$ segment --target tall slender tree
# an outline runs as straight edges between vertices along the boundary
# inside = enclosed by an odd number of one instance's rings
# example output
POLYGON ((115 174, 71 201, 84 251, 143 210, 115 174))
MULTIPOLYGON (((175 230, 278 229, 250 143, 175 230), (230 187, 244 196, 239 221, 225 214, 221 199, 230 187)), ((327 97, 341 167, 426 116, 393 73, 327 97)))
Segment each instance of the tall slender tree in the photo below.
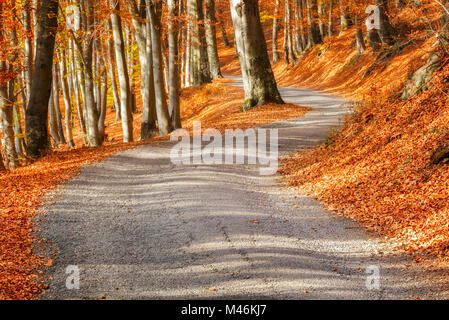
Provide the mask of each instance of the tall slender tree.
POLYGON ((169 50, 169 109, 173 128, 177 129, 181 128, 180 101, 179 99, 180 91, 179 63, 178 59, 179 53, 178 43, 179 23, 178 19, 179 9, 179 0, 168 0, 168 6, 169 16, 168 14, 169 26, 168 34, 169 50))
POLYGON ((26 113, 27 154, 33 157, 37 157, 46 153, 49 148, 49 144, 47 127, 48 107, 52 83, 52 70, 55 40, 58 24, 58 0, 42 0, 39 12, 39 19, 37 19, 36 54, 30 98, 26 113))
POLYGON ((215 0, 205 0, 205 15, 206 37, 207 51, 211 77, 214 79, 222 78, 220 67, 220 63, 219 59, 217 41, 216 32, 216 28, 217 22, 215 10, 215 0))
POLYGON ((191 36, 191 62, 190 66, 191 74, 191 85, 195 86, 199 86, 212 80, 207 52, 207 48, 204 24, 203 0, 188 0, 187 5, 190 24, 191 36))
POLYGON ((146 0, 149 19, 150 21, 152 46, 153 68, 156 103, 156 109, 159 132, 163 137, 173 131, 173 128, 169 114, 167 102, 167 96, 164 85, 164 78, 162 50, 161 29, 161 17, 162 13, 161 2, 157 0, 146 0))
POLYGON ((131 107, 131 96, 130 83, 127 63, 125 55, 125 47, 122 26, 122 21, 119 15, 120 9, 120 1, 114 0, 110 0, 111 10, 111 25, 113 33, 117 67, 120 86, 120 104, 122 124, 123 134, 123 142, 133 142, 133 119, 131 107))
POLYGON ((245 97, 244 108, 247 109, 270 102, 284 103, 279 92, 277 86, 268 56, 267 46, 264 34, 260 20, 260 14, 258 0, 231 0, 231 10, 234 27, 239 58, 241 66, 245 93, 245 97))

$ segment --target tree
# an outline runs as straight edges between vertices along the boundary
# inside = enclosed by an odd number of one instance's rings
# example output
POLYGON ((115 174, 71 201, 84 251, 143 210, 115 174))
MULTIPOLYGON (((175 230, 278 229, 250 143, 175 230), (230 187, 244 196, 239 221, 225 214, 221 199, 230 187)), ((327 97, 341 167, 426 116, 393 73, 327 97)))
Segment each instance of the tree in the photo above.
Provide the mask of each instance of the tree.
POLYGON ((147 0, 147 9, 150 23, 152 46, 153 68, 156 103, 156 110, 160 135, 164 136, 173 131, 173 127, 169 115, 167 103, 165 87, 164 86, 164 79, 161 37, 161 17, 162 13, 161 2, 156 0, 147 0))
POLYGON ((275 78, 269 60, 265 38, 260 19, 258 0, 231 0, 231 12, 235 31, 237 48, 242 71, 245 94, 244 108, 248 109, 256 106, 260 106, 269 102, 280 103, 284 103, 278 90, 275 78))
POLYGON ((180 88, 179 65, 178 60, 179 56, 178 39, 178 28, 179 24, 178 19, 178 15, 179 5, 178 0, 168 0, 168 6, 169 14, 168 18, 169 22, 169 62, 169 109, 173 128, 178 129, 182 127, 181 123, 180 106, 179 96, 180 94, 180 88))
POLYGON ((114 40, 114 44, 120 89, 120 106, 122 123, 123 133, 123 142, 133 142, 133 118, 131 108, 131 96, 130 83, 126 58, 125 55, 125 50, 122 27, 122 22, 118 13, 120 10, 120 2, 115 0, 110 0, 111 8, 111 24, 114 40))
POLYGON ((205 15, 206 35, 206 39, 208 59, 210 68, 210 72, 212 79, 222 78, 219 59, 217 43, 216 30, 217 21, 215 13, 215 0, 205 0, 205 15))
POLYGON ((84 78, 82 82, 83 86, 85 107, 85 118, 87 130, 87 135, 89 146, 93 147, 100 146, 102 143, 98 127, 99 113, 96 104, 94 93, 93 53, 93 39, 95 35, 94 4, 94 0, 83 0, 82 5, 82 9, 84 24, 84 31, 85 35, 81 58, 84 78))
POLYGON ((388 1, 384 0, 376 0, 376 3, 380 10, 380 29, 378 32, 381 40, 383 44, 392 44, 397 33, 397 32, 390 22, 388 15, 388 6, 387 8, 388 1))
POLYGON ((52 81, 52 70, 55 40, 58 24, 58 0, 42 0, 39 13, 39 17, 37 27, 36 56, 29 104, 26 111, 26 126, 27 148, 27 155, 34 157, 38 157, 48 152, 49 144, 47 127, 48 121, 48 105, 51 91, 52 81))
POLYGON ((275 9, 273 18, 272 37, 272 53, 273 57, 272 59, 274 65, 279 59, 279 55, 277 47, 278 35, 279 31, 278 20, 280 1, 276 0, 275 5, 275 9))
POLYGON ((347 13, 346 8, 346 4, 345 6, 344 0, 339 0, 340 14, 340 33, 343 31, 347 30, 349 26, 350 26, 352 22, 350 18, 347 13))
POLYGON ((212 80, 210 72, 210 67, 207 52, 207 46, 205 38, 204 18, 203 9, 203 0, 187 0, 188 15, 190 20, 191 42, 191 62, 190 66, 191 76, 191 86, 199 86, 212 80))
POLYGON ((318 0, 306 0, 307 12, 307 17, 308 37, 308 41, 307 48, 311 48, 315 46, 317 44, 322 42, 322 39, 319 30, 319 28, 316 22, 318 20, 317 1, 318 0))
POLYGON ((145 0, 136 0, 127 0, 129 11, 132 17, 132 21, 139 53, 141 76, 141 85, 142 107, 143 111, 141 125, 141 138, 146 139, 152 136, 154 131, 156 128, 156 107, 153 70, 153 63, 151 39, 151 33, 150 24, 147 18, 147 13, 145 0))

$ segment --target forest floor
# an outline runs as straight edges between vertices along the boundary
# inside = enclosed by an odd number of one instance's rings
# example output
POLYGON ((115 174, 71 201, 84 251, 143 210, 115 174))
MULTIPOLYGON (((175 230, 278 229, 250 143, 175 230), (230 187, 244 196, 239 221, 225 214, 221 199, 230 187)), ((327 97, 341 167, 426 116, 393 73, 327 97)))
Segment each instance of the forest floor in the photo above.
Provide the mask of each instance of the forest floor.
MULTIPOLYGON (((0 299, 32 299, 46 287, 40 280, 41 269, 52 265, 53 260, 40 257, 32 247, 40 241, 33 232, 35 225, 32 220, 36 213, 37 208, 43 205, 44 196, 59 185, 79 174, 83 166, 101 161, 115 153, 154 141, 167 140, 169 137, 159 137, 129 144, 121 144, 121 123, 116 121, 114 112, 110 111, 106 119, 107 140, 103 147, 95 148, 78 147, 74 149, 56 148, 53 153, 29 165, 8 173, 0 175, 0 201, 2 205, 0 215, 0 299)), ((243 95, 242 90, 224 85, 229 81, 224 79, 198 88, 189 88, 182 91, 182 118, 185 129, 191 129, 193 121, 200 121, 209 128, 248 128, 287 119, 303 116, 310 109, 293 105, 278 106, 270 105, 244 113, 239 112, 243 95)), ((75 142, 77 146, 83 145, 83 138, 76 121, 74 133, 75 142)), ((139 137, 140 121, 140 112, 134 116, 134 136, 139 137)))
MULTIPOLYGON (((49 288, 41 298, 46 299, 306 299, 428 299, 445 297, 436 283, 420 282, 421 271, 410 256, 391 254, 392 243, 368 232, 352 221, 324 211, 317 201, 282 189, 278 176, 260 176, 260 165, 175 165, 171 163, 170 152, 175 143, 167 141, 158 141, 120 153, 100 163, 84 167, 80 175, 64 184, 50 195, 44 214, 37 217, 48 255, 55 254, 52 266, 47 269, 49 288), (67 265, 77 265, 81 274, 79 290, 67 290, 66 285, 67 265), (371 267, 380 268, 380 290, 368 290, 366 271, 371 267)), ((303 117, 270 124, 261 127, 279 130, 279 150, 284 156, 298 149, 317 145, 332 127, 337 126, 342 115, 349 110, 341 106, 344 100, 305 89, 279 88, 286 101, 314 108, 303 117)), ((435 271, 431 274, 437 279, 442 271, 435 271)))

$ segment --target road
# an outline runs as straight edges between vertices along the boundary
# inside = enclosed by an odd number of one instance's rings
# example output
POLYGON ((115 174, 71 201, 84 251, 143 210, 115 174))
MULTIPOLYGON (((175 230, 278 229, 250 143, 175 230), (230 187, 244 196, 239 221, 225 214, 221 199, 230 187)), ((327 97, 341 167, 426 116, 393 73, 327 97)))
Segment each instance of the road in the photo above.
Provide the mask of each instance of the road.
MULTIPOLYGON (((57 253, 53 267, 48 271, 52 278, 49 290, 42 295, 42 299, 319 299, 410 299, 427 294, 430 289, 415 279, 415 271, 404 266, 407 258, 390 254, 391 243, 368 233, 354 222, 323 210, 313 199, 284 190, 278 176, 260 176, 258 165, 173 165, 169 155, 174 142, 167 141, 145 145, 113 156, 100 163, 84 167, 81 174, 50 195, 48 204, 39 220, 42 237, 50 239, 52 252, 57 253), (66 267, 75 265, 80 271, 80 289, 70 290, 66 287, 66 267), (379 270, 379 289, 367 286, 368 270, 379 270)), ((264 126, 279 129, 279 146, 281 155, 318 144, 347 110, 342 107, 343 100, 310 90, 279 88, 285 101, 314 108, 305 117, 264 126)), ((234 85, 242 86, 238 80, 234 85)))

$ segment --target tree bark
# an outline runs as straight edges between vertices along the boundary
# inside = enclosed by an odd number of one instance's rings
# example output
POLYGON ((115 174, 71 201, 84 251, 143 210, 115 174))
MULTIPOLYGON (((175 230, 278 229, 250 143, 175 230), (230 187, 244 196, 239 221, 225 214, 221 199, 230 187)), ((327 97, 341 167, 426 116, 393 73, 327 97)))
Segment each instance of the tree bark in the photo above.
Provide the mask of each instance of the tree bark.
POLYGON ((153 52, 153 67, 155 91, 156 103, 156 110, 158 122, 159 132, 161 136, 165 136, 174 130, 169 116, 166 96, 166 92, 164 86, 164 79, 163 64, 161 40, 161 16, 162 12, 161 8, 156 7, 162 3, 158 3, 153 0, 147 0, 149 18, 151 26, 152 52, 153 52))
POLYGON ((52 82, 52 69, 55 39, 58 23, 57 17, 58 11, 58 0, 42 0, 37 29, 36 57, 30 99, 27 109, 26 118, 27 153, 29 156, 36 157, 46 154, 49 148, 47 127, 48 107, 52 82))
POLYGON ((95 27, 94 22, 94 0, 83 0, 84 8, 83 7, 85 22, 85 29, 86 35, 84 40, 83 59, 82 58, 83 66, 83 73, 84 79, 82 79, 84 90, 85 114, 85 118, 88 135, 89 146, 94 147, 102 145, 98 129, 98 120, 99 116, 97 107, 95 102, 94 91, 93 62, 93 39, 92 39, 95 27))
POLYGON ((351 21, 346 11, 346 7, 343 0, 339 0, 340 14, 340 33, 348 29, 348 28, 351 24, 351 21))
POLYGON ((206 39, 208 59, 210 67, 210 72, 212 79, 216 79, 224 77, 221 74, 219 57, 218 52, 216 32, 216 28, 217 22, 215 12, 215 0, 205 0, 205 13, 206 35, 206 39))
POLYGON ((378 32, 381 40, 383 44, 392 44, 394 41, 395 36, 397 35, 397 31, 395 29, 392 25, 389 19, 387 14, 388 10, 387 3, 388 5, 388 1, 384 0, 376 0, 376 5, 379 7, 380 11, 380 29, 378 32))
POLYGON ((280 1, 276 0, 275 4, 275 8, 273 20, 272 39, 272 56, 273 64, 275 64, 279 59, 279 55, 277 47, 279 28, 278 24, 278 20, 280 1))
POLYGON ((318 44, 322 41, 317 23, 316 24, 317 18, 317 0, 306 0, 307 11, 307 15, 308 37, 308 41, 307 48, 311 48, 318 44))
POLYGON ((207 46, 205 37, 204 16, 202 7, 203 5, 203 0, 187 0, 188 13, 190 20, 191 42, 191 64, 190 68, 191 72, 191 86, 199 86, 212 80, 210 72, 210 67, 207 54, 207 46))
MULTIPOLYGON (((2 123, 0 124, 2 133, 2 138, 1 144, 5 162, 7 168, 11 170, 15 169, 18 164, 17 159, 17 155, 15 145, 13 115, 13 104, 9 101, 8 97, 7 82, 3 81, 4 82, 0 82, 0 120, 2 123)), ((0 73, 6 72, 6 64, 4 61, 0 61, 0 73)))
POLYGON ((303 11, 304 7, 303 4, 303 0, 296 0, 296 14, 295 12, 297 22, 299 25, 299 35, 297 39, 297 50, 298 52, 302 52, 306 49, 307 45, 307 44, 303 22, 304 22, 304 15, 303 11))
POLYGON ((66 144, 62 122, 62 117, 60 108, 59 91, 58 66, 56 62, 53 67, 53 92, 54 108, 56 117, 55 121, 57 126, 59 140, 59 144, 66 144))
POLYGON ((75 145, 73 140, 72 125, 72 105, 67 78, 67 63, 65 51, 64 50, 60 58, 61 82, 62 91, 65 105, 65 124, 67 144, 69 148, 73 148, 75 145))
POLYGON ((266 42, 260 19, 258 0, 231 0, 231 10, 234 26, 236 38, 236 46, 238 50, 244 84, 245 98, 244 109, 248 109, 257 106, 272 102, 281 104, 283 101, 277 87, 276 81, 273 74, 268 55, 266 42))
POLYGON ((111 1, 111 24, 113 32, 114 44, 120 89, 120 96, 121 106, 120 104, 122 122, 123 138, 123 142, 133 142, 133 119, 131 105, 130 83, 125 54, 125 50, 121 18, 117 13, 120 9, 120 2, 118 1, 111 1), (115 2, 115 5, 112 3, 115 2))
POLYGON ((180 84, 179 71, 178 54, 179 56, 178 47, 178 40, 179 22, 177 21, 178 15, 178 0, 168 0, 168 6, 169 14, 168 18, 169 22, 169 71, 169 108, 173 129, 179 129, 183 126, 181 124, 180 105, 180 84))
POLYGON ((156 134, 156 123, 157 119, 156 110, 155 84, 154 75, 153 54, 151 33, 152 33, 150 20, 146 25, 146 33, 147 37, 146 42, 146 47, 148 67, 148 71, 147 78, 148 84, 149 104, 143 107, 143 111, 141 129, 141 138, 146 139, 156 134))

